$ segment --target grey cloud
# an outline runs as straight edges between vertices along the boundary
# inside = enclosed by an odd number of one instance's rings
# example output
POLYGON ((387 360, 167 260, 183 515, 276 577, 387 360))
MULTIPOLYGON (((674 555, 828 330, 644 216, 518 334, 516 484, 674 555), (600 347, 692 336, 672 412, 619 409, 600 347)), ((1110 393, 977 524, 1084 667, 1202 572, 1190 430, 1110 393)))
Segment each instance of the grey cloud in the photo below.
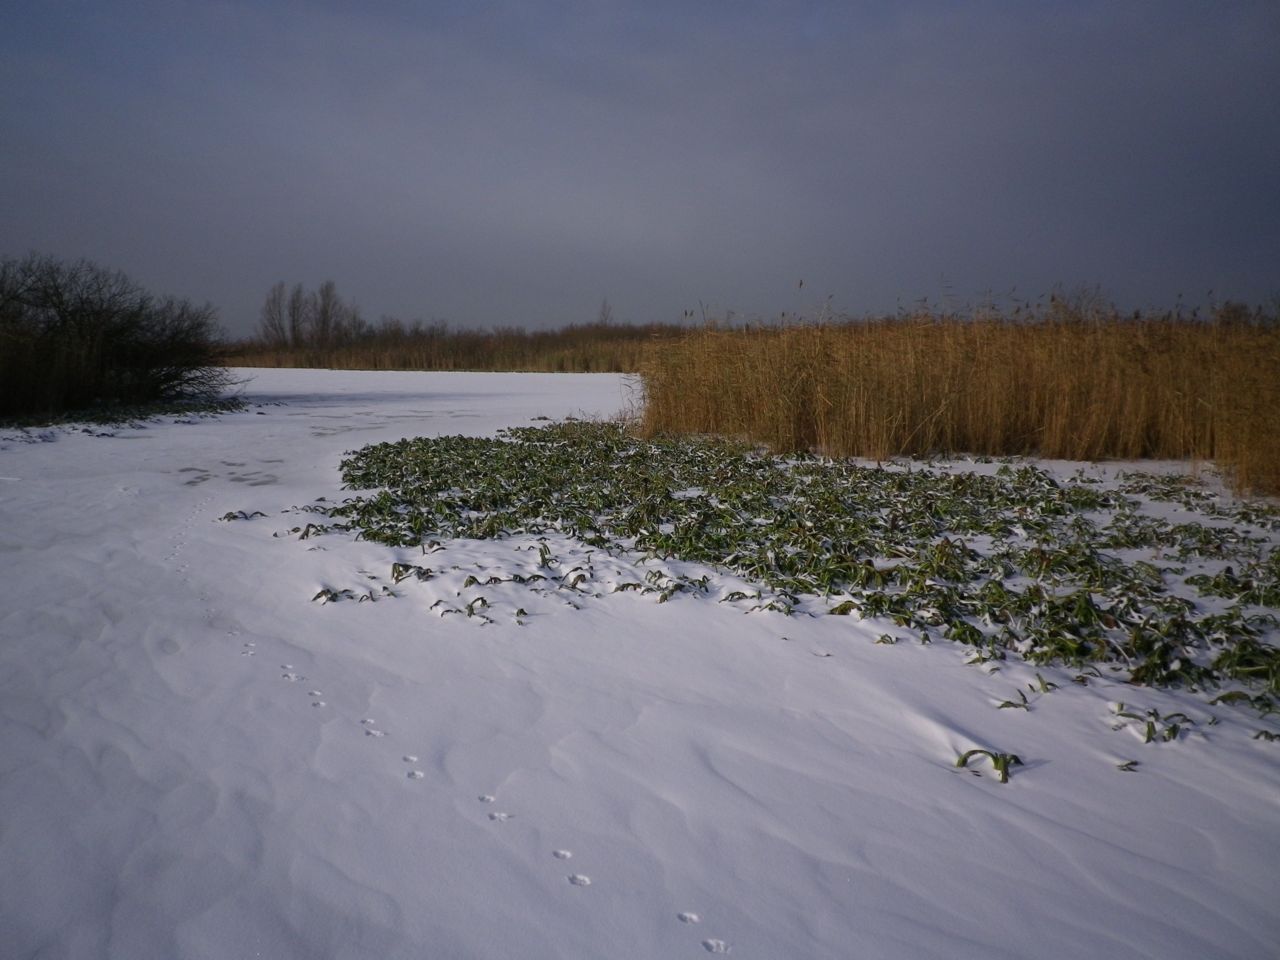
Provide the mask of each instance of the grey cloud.
POLYGON ((0 249, 92 256, 156 288, 218 303, 228 328, 247 333, 266 290, 274 280, 334 281, 368 313, 447 318, 458 323, 547 325, 590 319, 604 294, 624 319, 671 320, 700 300, 747 315, 811 309, 829 293, 839 310, 880 311, 948 290, 964 301, 1013 288, 1033 297, 1056 284, 1096 284, 1124 306, 1161 305, 1208 290, 1257 301, 1275 292, 1274 251, 1280 248, 1280 110, 1272 45, 1280 20, 1273 4, 869 4, 638 5, 629 3, 327 6, 225 4, 64 4, 31 13, 1 45, 0 80, 21 95, 0 116, 0 133, 13 150, 0 183, 0 249))

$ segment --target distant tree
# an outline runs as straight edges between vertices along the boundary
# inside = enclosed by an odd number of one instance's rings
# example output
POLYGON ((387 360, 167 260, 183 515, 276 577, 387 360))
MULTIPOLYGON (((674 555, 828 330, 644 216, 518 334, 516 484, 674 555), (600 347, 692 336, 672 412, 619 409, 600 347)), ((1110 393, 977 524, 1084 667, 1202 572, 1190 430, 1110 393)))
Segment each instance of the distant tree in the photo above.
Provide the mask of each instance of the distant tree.
POLYGON ((260 320, 260 335, 262 340, 269 345, 278 348, 287 346, 289 342, 289 328, 286 315, 285 283, 281 281, 276 283, 269 292, 263 305, 260 320))
POLYGON ((336 284, 331 280, 326 280, 320 285, 319 289, 312 299, 312 314, 311 343, 317 347, 326 348, 332 345, 337 327, 342 323, 343 304, 336 290, 336 284))
POLYGON ((289 343, 292 348, 300 348, 308 345, 311 307, 310 299, 306 294, 301 283, 297 283, 290 293, 286 308, 286 315, 289 343))
POLYGON ((355 305, 345 305, 336 334, 339 342, 344 343, 350 343, 366 338, 372 334, 372 329, 355 305))
POLYGON ((602 300, 602 302, 596 322, 602 325, 609 325, 613 319, 613 310, 607 298, 602 300))
POLYGON ((212 306, 197 306, 184 299, 155 297, 120 273, 106 270, 86 261, 68 263, 34 254, 22 260, 0 260, 0 414, 44 414, 95 406, 179 399, 211 399, 232 382, 229 373, 219 364, 219 332, 212 306))

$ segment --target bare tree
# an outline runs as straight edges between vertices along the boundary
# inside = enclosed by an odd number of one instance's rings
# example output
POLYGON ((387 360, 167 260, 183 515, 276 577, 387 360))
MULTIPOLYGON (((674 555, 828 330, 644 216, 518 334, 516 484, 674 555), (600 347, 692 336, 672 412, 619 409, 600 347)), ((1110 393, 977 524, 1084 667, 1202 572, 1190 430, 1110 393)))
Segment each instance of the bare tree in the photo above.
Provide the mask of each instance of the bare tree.
POLYGON ((343 306, 341 299, 337 293, 335 283, 331 280, 327 280, 322 283, 313 299, 312 324, 312 343, 321 348, 329 347, 334 340, 335 328, 340 323, 343 306))
POLYGON ((370 325, 366 322, 355 304, 344 304, 339 316, 339 320, 335 328, 335 341, 346 344, 357 341, 367 336, 371 331, 370 325))
POLYGON ((308 297, 300 282, 293 287, 287 302, 286 313, 289 343, 292 347, 297 348, 307 345, 309 338, 310 315, 311 311, 308 297))
POLYGON ((611 324, 613 317, 613 311, 609 302, 606 297, 602 302, 596 322, 602 325, 607 325, 611 324))
POLYGON ((276 283, 269 292, 263 305, 260 320, 260 336, 265 343, 277 348, 287 346, 289 342, 289 328, 286 315, 285 283, 281 281, 276 283))

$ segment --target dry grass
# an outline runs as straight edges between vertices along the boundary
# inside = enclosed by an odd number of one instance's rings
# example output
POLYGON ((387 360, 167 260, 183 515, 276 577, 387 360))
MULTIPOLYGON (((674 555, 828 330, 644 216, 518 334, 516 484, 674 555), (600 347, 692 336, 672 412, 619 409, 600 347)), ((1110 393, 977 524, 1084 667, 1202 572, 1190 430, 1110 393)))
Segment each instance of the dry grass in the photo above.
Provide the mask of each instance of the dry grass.
POLYGON ((464 370, 560 372, 635 372, 641 367, 646 350, 653 342, 673 340, 687 332, 686 328, 664 324, 634 325, 603 323, 572 325, 557 330, 530 331, 517 327, 488 330, 453 330, 442 324, 406 326, 393 322, 346 341, 327 346, 275 346, 253 341, 230 346, 223 358, 228 365, 274 367, 309 367, 376 370, 464 370))
POLYGON ((646 397, 645 432, 717 433, 751 438, 779 451, 817 450, 830 454, 879 458, 928 453, 1025 454, 1067 459, 1187 459, 1215 461, 1240 489, 1280 495, 1280 327, 1275 318, 1229 308, 1209 320, 1172 316, 1147 317, 1073 311, 1058 303, 1033 320, 975 319, 930 315, 819 325, 738 329, 702 328, 649 353, 642 369, 646 397))

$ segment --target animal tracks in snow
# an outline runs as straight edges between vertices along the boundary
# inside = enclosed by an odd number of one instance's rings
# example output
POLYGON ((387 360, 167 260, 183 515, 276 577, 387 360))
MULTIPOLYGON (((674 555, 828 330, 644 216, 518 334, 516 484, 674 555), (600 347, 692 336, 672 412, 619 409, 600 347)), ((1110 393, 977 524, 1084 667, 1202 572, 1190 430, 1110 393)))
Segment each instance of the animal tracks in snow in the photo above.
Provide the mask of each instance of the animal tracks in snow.
MULTIPOLYGON (((592 879, 585 874, 576 873, 567 875, 566 879, 569 884, 579 887, 584 887, 592 885, 592 879)), ((504 823, 514 819, 515 814, 499 811, 492 811, 487 814, 489 821, 497 823, 504 823)), ((567 861, 573 858, 572 850, 559 848, 550 852, 553 858, 560 861, 567 861)), ((496 802, 496 796, 489 794, 482 794, 477 797, 478 802, 489 804, 496 802)))
MULTIPOLYGON (((590 877, 584 874, 571 874, 566 878, 571 885, 583 887, 591 885, 592 881, 590 877)), ((552 852, 552 856, 557 859, 563 861, 571 859, 573 855, 572 852, 566 849, 557 849, 552 852)))
MULTIPOLYGON (((707 952, 717 954, 728 954, 733 949, 727 941, 717 938, 708 938, 700 941, 700 945, 707 952)), ((573 887, 582 888, 593 886, 594 882, 591 876, 585 873, 575 872, 564 875, 564 881, 573 887)), ((676 914, 676 919, 683 925, 696 925, 702 922, 701 914, 691 910, 685 910, 676 914)), ((550 851, 550 855, 553 860, 563 863, 574 859, 574 852, 567 848, 555 848, 550 851)), ((506 812, 494 810, 486 814, 488 821, 495 823, 506 823, 514 819, 516 815, 506 812)), ((497 797, 493 794, 483 793, 476 796, 476 800, 480 803, 490 805, 497 802, 497 797)), ((407 763, 417 762, 417 756, 407 755, 402 758, 407 763)), ((414 777, 412 771, 409 776, 414 777)))
POLYGON ((290 682, 299 682, 307 678, 298 673, 294 672, 295 668, 293 664, 280 664, 280 668, 285 671, 282 675, 282 678, 290 682))
MULTIPOLYGON (((474 794, 474 801, 485 806, 484 820, 502 830, 493 834, 495 841, 521 835, 526 820, 516 812, 495 808, 499 798, 493 793, 474 794), (514 836, 508 830, 517 830, 514 836)), ((408 752, 399 755, 404 779, 414 783, 426 782, 429 772, 420 765, 420 755, 408 752)), ((558 882, 582 890, 596 885, 598 880, 586 872, 560 872, 558 882)), ((383 738, 388 735, 374 717, 355 714, 354 724, 366 737, 383 738)), ((689 947, 696 950, 695 943, 708 953, 727 954, 733 950, 728 942, 719 938, 709 937, 689 942, 689 947)), ((569 861, 578 861, 575 852, 567 847, 545 849, 546 863, 567 866, 569 861)), ((307 679, 293 662, 278 663, 281 678, 290 683, 300 683, 307 679)), ((312 708, 328 708, 325 691, 319 685, 305 691, 312 708)), ((677 912, 674 918, 680 925, 697 925, 702 923, 701 914, 691 910, 677 912)), ((241 642, 241 656, 256 656, 259 641, 247 639, 241 642)), ((589 891, 580 896, 591 896, 589 891)))
MULTIPOLYGON (((425 778, 425 772, 416 768, 410 769, 407 773, 407 779, 418 780, 425 778)), ((407 754, 402 757, 403 762, 410 765, 418 763, 419 758, 415 755, 407 754)))
MULTIPOLYGON (((731 952, 731 946, 727 941, 716 938, 706 938, 699 943, 708 953, 727 954, 731 952)), ((593 886, 594 882, 591 876, 585 873, 575 872, 564 875, 565 882, 574 887, 583 888, 593 886)), ((700 924, 702 920, 700 914, 691 910, 676 913, 676 918, 681 924, 690 925, 700 924)), ((555 848, 550 851, 551 858, 561 863, 574 859, 574 852, 567 848, 555 848)), ((487 819, 494 823, 506 823, 514 819, 514 814, 495 810, 487 813, 487 819)), ((485 805, 497 803, 497 798, 494 794, 483 793, 476 796, 477 801, 485 805)), ((416 761, 417 757, 404 756, 405 763, 416 761)))

